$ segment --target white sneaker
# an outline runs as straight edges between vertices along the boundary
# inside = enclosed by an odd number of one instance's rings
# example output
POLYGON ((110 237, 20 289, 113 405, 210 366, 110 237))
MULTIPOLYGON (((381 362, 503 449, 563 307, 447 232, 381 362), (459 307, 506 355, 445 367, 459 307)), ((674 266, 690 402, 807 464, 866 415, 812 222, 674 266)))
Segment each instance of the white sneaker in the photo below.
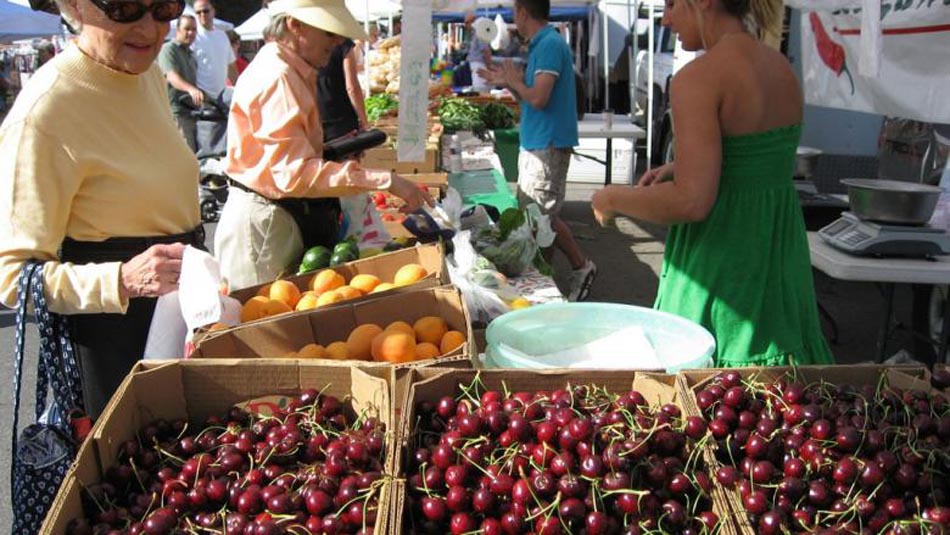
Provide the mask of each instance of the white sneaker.
POLYGON ((589 258, 583 266, 573 271, 570 278, 570 288, 567 296, 568 300, 573 302, 586 300, 589 295, 594 280, 597 274, 597 267, 589 258))

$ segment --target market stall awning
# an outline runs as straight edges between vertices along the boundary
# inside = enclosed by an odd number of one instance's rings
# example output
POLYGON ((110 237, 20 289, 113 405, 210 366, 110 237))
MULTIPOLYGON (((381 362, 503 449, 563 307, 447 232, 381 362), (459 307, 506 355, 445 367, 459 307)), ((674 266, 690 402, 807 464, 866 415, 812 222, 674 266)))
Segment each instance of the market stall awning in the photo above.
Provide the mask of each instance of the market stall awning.
POLYGON ((62 33, 60 17, 43 12, 34 11, 28 7, 6 0, 0 0, 0 42, 9 42, 40 37, 48 37, 62 33))
MULTIPOLYGON (((552 5, 550 13, 550 20, 553 22, 560 22, 580 20, 586 20, 590 14, 591 6, 560 6, 552 5)), ((474 10, 477 15, 485 17, 492 18, 499 14, 509 23, 513 22, 513 8, 509 7, 499 7, 496 3, 493 7, 480 7, 474 10)), ((438 11, 433 13, 433 22, 464 22, 465 12, 446 12, 438 11)))

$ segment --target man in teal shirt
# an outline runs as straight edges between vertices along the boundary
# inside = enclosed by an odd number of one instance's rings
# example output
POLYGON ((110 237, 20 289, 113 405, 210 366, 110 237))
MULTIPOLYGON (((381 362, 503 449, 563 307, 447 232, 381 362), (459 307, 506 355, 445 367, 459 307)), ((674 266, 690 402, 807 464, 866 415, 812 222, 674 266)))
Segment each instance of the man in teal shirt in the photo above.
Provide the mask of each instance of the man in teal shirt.
POLYGON ((584 300, 588 295, 597 271, 596 266, 580 249, 569 227, 559 216, 565 198, 567 174, 573 147, 578 144, 578 137, 575 82, 571 50, 562 36, 549 23, 550 0, 515 0, 514 15, 518 31, 528 42, 527 66, 524 72, 510 60, 494 65, 482 72, 482 76, 494 84, 505 86, 521 100, 520 143, 518 193, 520 204, 536 203, 549 215, 556 235, 555 244, 568 258, 573 268, 570 288, 567 296, 570 301, 584 300))

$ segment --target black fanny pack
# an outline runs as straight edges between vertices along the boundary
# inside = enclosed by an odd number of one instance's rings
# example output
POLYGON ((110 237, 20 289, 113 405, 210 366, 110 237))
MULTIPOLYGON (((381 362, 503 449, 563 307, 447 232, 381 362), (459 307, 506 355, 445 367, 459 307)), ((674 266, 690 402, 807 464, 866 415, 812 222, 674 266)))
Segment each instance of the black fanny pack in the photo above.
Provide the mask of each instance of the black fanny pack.
POLYGON ((271 199, 265 197, 234 180, 229 180, 230 185, 259 197, 284 209, 292 216, 300 231, 304 245, 305 250, 318 245, 331 248, 337 243, 340 226, 341 206, 338 198, 321 198, 307 199, 301 198, 271 199))

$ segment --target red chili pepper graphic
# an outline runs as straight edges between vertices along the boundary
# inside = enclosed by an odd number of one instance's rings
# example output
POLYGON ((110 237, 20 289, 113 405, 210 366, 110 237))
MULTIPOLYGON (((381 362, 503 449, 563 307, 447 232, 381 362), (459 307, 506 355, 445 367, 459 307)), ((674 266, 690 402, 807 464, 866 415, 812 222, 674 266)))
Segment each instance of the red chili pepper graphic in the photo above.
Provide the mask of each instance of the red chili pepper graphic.
POLYGON ((851 94, 854 95, 854 84, 853 79, 847 67, 844 48, 839 44, 833 41, 823 27, 821 20, 816 12, 811 12, 809 18, 812 30, 815 35, 816 43, 819 55, 824 63, 840 77, 842 72, 847 74, 851 87, 851 94))

